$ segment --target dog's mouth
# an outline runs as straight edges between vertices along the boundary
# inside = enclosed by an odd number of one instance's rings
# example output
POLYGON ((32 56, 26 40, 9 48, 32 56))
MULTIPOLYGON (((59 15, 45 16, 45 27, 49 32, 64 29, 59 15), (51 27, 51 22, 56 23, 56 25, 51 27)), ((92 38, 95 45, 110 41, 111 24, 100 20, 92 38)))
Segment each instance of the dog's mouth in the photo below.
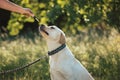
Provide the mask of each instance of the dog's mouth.
POLYGON ((44 32, 46 35, 50 35, 49 34, 45 29, 45 25, 42 25, 39 27, 40 31, 44 32))

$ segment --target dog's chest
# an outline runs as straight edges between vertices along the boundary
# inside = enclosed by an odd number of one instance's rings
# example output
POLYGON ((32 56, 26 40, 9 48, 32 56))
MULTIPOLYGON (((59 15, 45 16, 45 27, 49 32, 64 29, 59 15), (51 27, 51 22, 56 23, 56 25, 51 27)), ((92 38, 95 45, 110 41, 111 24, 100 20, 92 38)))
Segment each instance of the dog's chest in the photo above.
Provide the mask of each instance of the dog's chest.
POLYGON ((52 69, 59 68, 57 67, 61 66, 61 64, 58 60, 50 58, 49 60, 50 68, 52 69))
POLYGON ((49 60, 50 68, 55 70, 56 69, 62 69, 66 67, 68 68, 68 65, 65 64, 71 64, 72 61, 73 63, 73 56, 70 56, 65 53, 60 53, 61 55, 53 57, 50 57, 49 60))

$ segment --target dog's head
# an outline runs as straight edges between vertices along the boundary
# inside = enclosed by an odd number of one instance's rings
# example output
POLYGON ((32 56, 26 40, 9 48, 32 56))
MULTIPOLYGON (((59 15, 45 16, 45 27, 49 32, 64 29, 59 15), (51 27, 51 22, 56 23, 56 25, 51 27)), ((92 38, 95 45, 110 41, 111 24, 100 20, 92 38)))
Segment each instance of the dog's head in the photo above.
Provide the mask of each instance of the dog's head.
POLYGON ((52 41, 57 42, 61 44, 64 44, 66 41, 64 32, 57 27, 55 26, 51 26, 41 25, 39 28, 39 30, 41 34, 45 39, 45 40, 51 42, 49 41, 54 42, 52 41))

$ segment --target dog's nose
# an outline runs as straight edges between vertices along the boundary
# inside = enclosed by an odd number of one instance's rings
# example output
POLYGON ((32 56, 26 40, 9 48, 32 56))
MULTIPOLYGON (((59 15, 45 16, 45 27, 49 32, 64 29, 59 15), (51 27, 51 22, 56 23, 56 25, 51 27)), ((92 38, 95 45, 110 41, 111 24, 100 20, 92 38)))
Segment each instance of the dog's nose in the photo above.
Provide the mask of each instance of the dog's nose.
POLYGON ((43 24, 39 25, 42 26, 46 26, 43 24))
POLYGON ((42 31, 45 27, 45 25, 43 24, 42 25, 41 23, 40 28, 42 31))

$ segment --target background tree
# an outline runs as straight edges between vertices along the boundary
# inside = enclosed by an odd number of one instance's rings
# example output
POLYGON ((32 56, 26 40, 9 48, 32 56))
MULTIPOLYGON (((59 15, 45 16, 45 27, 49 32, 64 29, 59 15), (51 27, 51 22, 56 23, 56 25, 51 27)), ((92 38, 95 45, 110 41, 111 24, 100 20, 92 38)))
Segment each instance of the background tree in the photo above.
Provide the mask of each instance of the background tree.
MULTIPOLYGON (((96 27, 96 23, 98 27, 99 26, 101 26, 98 24, 103 22, 107 25, 111 25, 111 26, 116 28, 116 29, 120 30, 119 25, 120 27, 120 14, 120 1, 118 0, 21 0, 12 0, 13 2, 22 6, 31 8, 36 16, 38 17, 40 21, 39 24, 46 24, 50 25, 53 24, 58 26, 64 30, 64 31, 68 31, 68 30, 74 34, 79 33, 82 28, 87 27, 96 27)), ((24 31, 24 28, 32 28, 33 31, 33 27, 36 31, 38 24, 34 22, 33 18, 26 18, 22 15, 16 14, 17 13, 12 13, 11 18, 9 21, 7 28, 8 29, 10 34, 12 35, 16 35, 20 33, 20 30, 24 31), (35 25, 31 25, 31 24, 35 24, 35 25), (26 24, 27 22, 27 26, 26 24), (29 26, 31 27, 28 27, 29 26)), ((103 27, 106 28, 106 26, 103 27)), ((4 16, 6 15, 1 15, 4 16)), ((2 19, 1 17, 0 19, 2 19)))

